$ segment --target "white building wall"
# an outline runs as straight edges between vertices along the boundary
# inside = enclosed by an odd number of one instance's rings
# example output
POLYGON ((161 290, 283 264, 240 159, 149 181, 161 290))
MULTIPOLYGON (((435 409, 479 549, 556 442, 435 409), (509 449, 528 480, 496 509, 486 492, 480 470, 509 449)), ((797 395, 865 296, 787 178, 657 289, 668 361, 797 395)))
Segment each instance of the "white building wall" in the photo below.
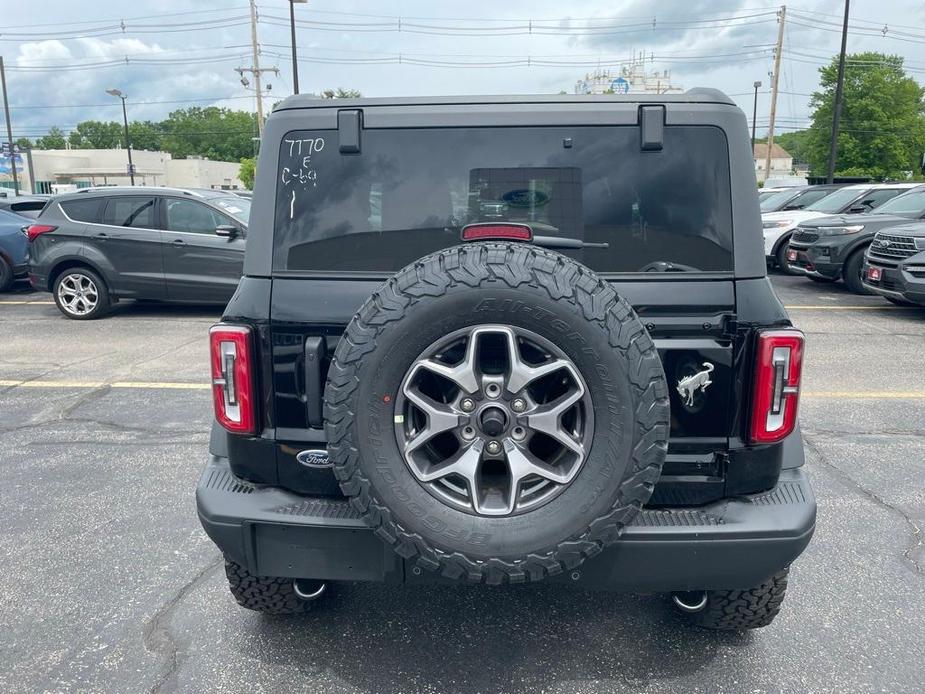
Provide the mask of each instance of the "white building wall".
MULTIPOLYGON (((127 151, 120 149, 85 149, 33 150, 34 181, 61 186, 116 185, 129 185, 127 151)), ((217 189, 240 189, 245 187, 238 177, 240 165, 236 162, 226 162, 203 159, 190 159, 174 160, 168 152, 137 150, 132 149, 132 157, 135 168, 135 185, 186 187, 217 189)), ((22 190, 30 190, 33 178, 28 170, 23 173, 22 190)))

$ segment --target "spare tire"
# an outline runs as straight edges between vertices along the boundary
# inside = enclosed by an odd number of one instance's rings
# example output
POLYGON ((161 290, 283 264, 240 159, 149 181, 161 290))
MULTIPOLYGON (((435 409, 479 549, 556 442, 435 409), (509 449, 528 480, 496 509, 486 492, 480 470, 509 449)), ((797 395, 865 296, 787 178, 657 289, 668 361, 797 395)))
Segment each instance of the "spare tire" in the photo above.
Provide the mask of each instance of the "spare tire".
POLYGON ((650 496, 667 452, 669 412, 668 388, 655 345, 630 305, 589 269, 560 254, 518 243, 479 243, 446 249, 408 265, 376 290, 350 322, 335 351, 326 384, 324 410, 329 453, 340 488, 378 536, 404 558, 449 578, 494 584, 534 581, 572 569, 618 540, 623 529, 650 496))

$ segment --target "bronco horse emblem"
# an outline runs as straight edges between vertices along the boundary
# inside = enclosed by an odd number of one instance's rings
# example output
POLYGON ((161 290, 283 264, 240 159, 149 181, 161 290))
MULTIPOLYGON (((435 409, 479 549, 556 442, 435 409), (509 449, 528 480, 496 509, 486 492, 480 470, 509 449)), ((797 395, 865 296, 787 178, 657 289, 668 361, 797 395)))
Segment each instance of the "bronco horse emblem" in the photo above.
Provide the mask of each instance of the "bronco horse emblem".
POLYGON ((714 365, 708 362, 703 362, 704 370, 698 372, 683 378, 678 382, 677 389, 678 393, 684 398, 684 404, 688 406, 693 406, 694 402, 694 397, 698 390, 705 391, 708 386, 713 383, 709 376, 714 370, 714 365))

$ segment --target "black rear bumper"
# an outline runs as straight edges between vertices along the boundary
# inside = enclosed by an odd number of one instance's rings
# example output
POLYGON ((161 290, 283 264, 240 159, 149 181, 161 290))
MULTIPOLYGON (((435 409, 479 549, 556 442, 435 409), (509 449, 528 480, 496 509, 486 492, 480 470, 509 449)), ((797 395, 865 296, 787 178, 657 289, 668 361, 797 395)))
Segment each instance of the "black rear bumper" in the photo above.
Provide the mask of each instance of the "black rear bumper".
MULTIPOLYGON (((584 563, 576 572, 551 578, 585 588, 628 591, 663 591, 752 587, 791 563, 808 544, 815 526, 816 504, 810 485, 801 468, 783 470, 777 487, 765 493, 737 497, 694 508, 644 509, 625 531, 619 543, 584 563)), ((206 532, 225 554, 257 575, 356 581, 360 580, 405 583, 440 582, 440 578, 405 562, 377 538, 346 500, 297 495, 277 488, 254 486, 232 475, 226 458, 214 457, 204 471, 197 489, 197 509, 206 532)))

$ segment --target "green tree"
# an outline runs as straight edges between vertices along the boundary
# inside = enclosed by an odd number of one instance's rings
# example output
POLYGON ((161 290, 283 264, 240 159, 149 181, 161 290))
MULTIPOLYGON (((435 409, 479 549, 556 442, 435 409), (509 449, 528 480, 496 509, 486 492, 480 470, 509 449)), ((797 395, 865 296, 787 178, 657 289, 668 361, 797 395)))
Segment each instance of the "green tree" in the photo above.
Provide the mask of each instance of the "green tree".
POLYGON ((253 113, 215 107, 193 107, 175 111, 159 124, 163 132, 160 142, 163 149, 169 152, 176 158, 185 158, 191 156, 203 156, 213 160, 236 161, 253 155, 254 151, 253 139, 256 135, 256 117, 253 113))
POLYGON ((164 132, 162 124, 149 121, 133 121, 129 123, 129 131, 131 143, 133 149, 156 151, 162 148, 161 142, 164 132))
MULTIPOLYGON (((880 179, 902 177, 906 171, 918 171, 925 146, 925 89, 904 72, 903 58, 874 52, 847 55, 844 86, 844 97, 838 141, 836 173, 843 175, 864 175, 880 179)), ((813 122, 805 137, 806 158, 815 174, 825 173, 827 168, 838 60, 834 57, 830 64, 820 68, 820 89, 813 94, 810 104, 814 109, 813 122)))
POLYGON ((66 139, 64 133, 57 126, 52 126, 46 135, 40 137, 36 140, 34 145, 35 149, 63 149, 66 145, 66 139))
POLYGON ((256 172, 256 159, 252 157, 248 158, 242 158, 240 161, 240 167, 238 177, 243 182, 247 189, 252 191, 256 172))
POLYGON ((68 136, 68 140, 72 147, 88 149, 101 149, 118 147, 122 142, 123 125, 114 121, 105 122, 89 120, 81 122, 68 136))

